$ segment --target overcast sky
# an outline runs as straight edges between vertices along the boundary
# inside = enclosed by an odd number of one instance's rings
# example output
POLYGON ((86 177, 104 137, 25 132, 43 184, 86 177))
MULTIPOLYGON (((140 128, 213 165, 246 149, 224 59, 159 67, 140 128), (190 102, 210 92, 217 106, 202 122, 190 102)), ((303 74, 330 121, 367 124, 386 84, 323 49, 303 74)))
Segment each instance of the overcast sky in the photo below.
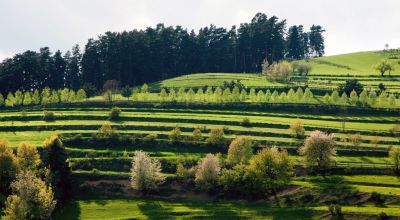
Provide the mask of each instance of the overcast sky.
POLYGON ((181 25, 188 29, 197 29, 212 24, 229 28, 234 25, 249 21, 258 12, 262 12, 270 16, 275 15, 281 19, 287 19, 288 25, 297 25, 302 24, 308 27, 313 24, 320 24, 326 29, 325 38, 327 55, 359 51, 383 49, 386 42, 392 47, 400 48, 400 0, 261 0, 0 0, 0 60, 26 50, 37 50, 41 47, 48 46, 54 51, 59 49, 64 52, 77 43, 83 47, 88 38, 94 38, 107 31, 119 31, 137 29, 141 29, 161 23, 168 25, 181 25))

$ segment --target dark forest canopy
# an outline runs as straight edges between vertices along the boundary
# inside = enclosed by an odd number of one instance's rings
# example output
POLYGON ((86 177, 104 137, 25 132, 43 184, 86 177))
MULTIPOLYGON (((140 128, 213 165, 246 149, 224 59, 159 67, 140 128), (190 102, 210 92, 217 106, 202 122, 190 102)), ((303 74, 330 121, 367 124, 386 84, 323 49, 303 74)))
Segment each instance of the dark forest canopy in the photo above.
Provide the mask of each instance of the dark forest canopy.
POLYGON ((166 27, 162 24, 158 24, 155 28, 150 27, 144 30, 138 30, 119 32, 107 32, 96 39, 89 39, 82 54, 78 46, 74 46, 72 50, 62 54, 59 50, 52 54, 48 47, 41 48, 39 52, 27 51, 5 60, 0 65, 0 92, 4 94, 10 91, 22 90, 27 91, 49 87, 55 89, 66 87, 76 90, 89 82, 100 90, 106 80, 116 80, 121 82, 121 86, 127 85, 132 86, 190 73, 213 72, 261 72, 261 62, 267 57, 269 63, 285 59, 301 59, 313 56, 323 56, 324 50, 323 27, 314 24, 309 31, 305 31, 302 25, 287 27, 286 20, 279 20, 276 16, 270 17, 262 13, 257 13, 250 23, 242 23, 239 27, 233 26, 229 29, 213 26, 201 28, 198 32, 186 30, 180 26, 172 27, 166 27))

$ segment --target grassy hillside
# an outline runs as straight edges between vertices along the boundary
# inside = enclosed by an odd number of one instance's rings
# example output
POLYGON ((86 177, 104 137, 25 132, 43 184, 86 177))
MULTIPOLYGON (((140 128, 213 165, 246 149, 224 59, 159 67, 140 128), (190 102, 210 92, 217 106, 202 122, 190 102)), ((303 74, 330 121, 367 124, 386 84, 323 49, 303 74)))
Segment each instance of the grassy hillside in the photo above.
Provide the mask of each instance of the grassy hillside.
MULTIPOLYGON (((379 72, 373 69, 372 66, 381 60, 389 58, 389 54, 379 51, 372 51, 368 52, 361 52, 322 57, 309 60, 312 68, 311 74, 318 74, 329 75, 333 74, 344 75, 350 74, 351 75, 374 75, 379 76, 379 72)), ((400 59, 390 59, 395 65, 395 70, 391 75, 400 75, 400 65, 399 63, 400 59)))

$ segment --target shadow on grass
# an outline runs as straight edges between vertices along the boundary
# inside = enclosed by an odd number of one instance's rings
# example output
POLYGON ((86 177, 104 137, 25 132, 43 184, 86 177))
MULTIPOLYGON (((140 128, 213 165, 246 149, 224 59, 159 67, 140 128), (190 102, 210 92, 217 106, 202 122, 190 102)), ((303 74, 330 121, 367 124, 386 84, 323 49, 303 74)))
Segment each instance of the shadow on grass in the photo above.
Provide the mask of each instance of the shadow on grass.
POLYGON ((343 177, 339 176, 326 176, 324 177, 320 176, 316 176, 318 177, 313 177, 308 180, 315 185, 323 192, 331 193, 333 194, 340 195, 346 193, 352 192, 355 188, 353 187, 346 182, 343 177))
POLYGON ((78 201, 73 201, 65 205, 59 210, 58 209, 54 216, 54 219, 61 220, 76 220, 81 219, 80 214, 81 216, 81 209, 80 209, 78 201))
POLYGON ((280 219, 284 220, 291 219, 312 219, 313 211, 309 209, 301 207, 280 208, 276 207, 270 207, 265 204, 245 203, 208 202, 196 201, 190 201, 172 202, 168 204, 164 202, 147 200, 144 204, 138 205, 140 211, 150 219, 175 219, 179 218, 190 219, 252 219, 257 218, 280 219))

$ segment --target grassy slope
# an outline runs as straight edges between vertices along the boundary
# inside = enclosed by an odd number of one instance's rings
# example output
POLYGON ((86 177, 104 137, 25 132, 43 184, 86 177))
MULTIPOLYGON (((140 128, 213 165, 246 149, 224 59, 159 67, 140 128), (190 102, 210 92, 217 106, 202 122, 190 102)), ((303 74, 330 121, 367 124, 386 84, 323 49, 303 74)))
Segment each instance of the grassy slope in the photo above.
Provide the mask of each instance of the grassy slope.
MULTIPOLYGON (((349 73, 349 74, 354 75, 380 75, 377 71, 372 68, 372 66, 381 60, 386 58, 386 55, 380 52, 375 52, 361 52, 331 56, 329 56, 313 59, 311 61, 312 68, 311 74, 341 74, 345 75, 349 73)), ((400 64, 397 63, 397 61, 392 60, 393 63, 395 63, 395 70, 391 75, 400 75, 400 64)))

